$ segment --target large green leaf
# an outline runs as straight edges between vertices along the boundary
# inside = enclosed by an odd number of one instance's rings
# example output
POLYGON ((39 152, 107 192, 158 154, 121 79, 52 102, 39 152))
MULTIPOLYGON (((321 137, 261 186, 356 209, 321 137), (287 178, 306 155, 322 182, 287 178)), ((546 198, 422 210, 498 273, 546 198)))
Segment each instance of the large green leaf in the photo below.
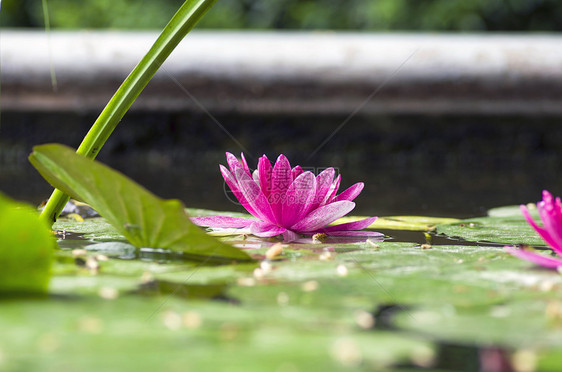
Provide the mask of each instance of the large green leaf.
POLYGON ((37 212, 27 205, 15 202, 0 194, 0 294, 23 294, 42 293, 46 292, 49 282, 52 256, 56 243, 49 229, 39 218, 37 212))
POLYGON ((182 251, 193 259, 204 260, 218 260, 223 259, 250 260, 249 256, 242 251, 209 236, 202 230, 190 222, 181 202, 177 200, 162 200, 120 173, 100 163, 76 154, 72 149, 61 145, 52 144, 35 147, 30 157, 31 162, 52 185, 77 199, 87 202, 135 246, 169 249, 175 251, 182 251))

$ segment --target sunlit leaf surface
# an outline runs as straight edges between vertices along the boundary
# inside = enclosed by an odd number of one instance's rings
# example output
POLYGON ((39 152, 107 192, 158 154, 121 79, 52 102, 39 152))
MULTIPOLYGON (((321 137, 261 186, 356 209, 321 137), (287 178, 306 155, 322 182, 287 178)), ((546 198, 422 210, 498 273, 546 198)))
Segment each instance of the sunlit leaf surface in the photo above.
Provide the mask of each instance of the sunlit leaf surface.
POLYGON ((208 236, 205 232, 191 223, 181 202, 177 200, 162 200, 120 173, 100 163, 75 154, 73 150, 65 146, 52 144, 35 147, 30 159, 33 164, 52 185, 70 195, 89 204, 96 210, 121 234, 136 247, 145 247, 160 248, 183 252, 198 260, 234 259, 249 260, 248 256, 242 251, 208 236))
MULTIPOLYGON (((157 368, 169 370, 180 369, 245 371, 282 370, 301 371, 324 369, 328 371, 429 370, 453 370, 447 362, 452 356, 459 366, 478 365, 480 356, 491 347, 499 348, 520 369, 531 362, 537 370, 555 370, 560 364, 558 353, 562 347, 562 277, 555 271, 545 270, 506 254, 503 245, 439 239, 447 244, 422 245, 417 243, 396 241, 402 231, 385 229, 386 241, 335 241, 284 244, 278 240, 232 235, 220 238, 245 249, 257 262, 215 265, 188 260, 179 252, 155 249, 139 249, 130 244, 101 217, 80 222, 72 219, 60 219, 54 228, 67 231, 65 240, 61 237, 48 300, 7 302, 0 309, 0 325, 4 333, 0 341, 0 367, 9 370, 48 370, 63 369, 89 371, 111 368, 133 370, 157 368), (282 249, 268 260, 266 255, 278 243, 282 249)), ((501 241, 511 229, 522 242, 536 238, 515 213, 507 215, 471 219, 490 227, 486 241, 501 241)), ((451 224, 459 229, 464 220, 451 224)), ((201 211, 192 214, 220 213, 201 211)))

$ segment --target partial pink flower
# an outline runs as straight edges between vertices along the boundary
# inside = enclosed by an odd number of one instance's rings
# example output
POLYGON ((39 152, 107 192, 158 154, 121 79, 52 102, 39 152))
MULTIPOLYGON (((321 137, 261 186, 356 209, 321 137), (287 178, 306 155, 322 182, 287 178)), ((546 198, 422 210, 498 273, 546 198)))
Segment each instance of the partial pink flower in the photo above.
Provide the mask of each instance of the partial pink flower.
POLYGON ((364 183, 357 183, 337 195, 341 179, 339 174, 336 178, 334 168, 327 168, 316 176, 311 171, 304 171, 299 165, 292 168, 285 155, 280 155, 273 167, 265 154, 259 159, 257 168, 252 174, 242 153, 240 162, 232 153, 225 153, 229 169, 220 164, 220 170, 227 184, 239 202, 256 219, 217 216, 209 217, 195 217, 191 219, 196 225, 223 228, 249 228, 251 233, 259 237, 269 237, 282 235, 285 241, 294 241, 301 235, 308 235, 322 233, 333 236, 381 236, 382 234, 371 231, 360 231, 373 223, 377 217, 371 217, 355 222, 329 226, 333 222, 349 213, 355 206, 354 199, 361 193, 364 183))
MULTIPOLYGON (((543 225, 542 228, 534 221, 525 205, 521 205, 521 210, 527 221, 537 232, 548 245, 560 256, 562 256, 562 203, 559 197, 555 199, 546 189, 543 193, 543 200, 537 203, 537 209, 543 225)), ((507 248, 507 252, 515 256, 532 262, 545 267, 552 268, 557 268, 562 266, 562 258, 553 257, 547 256, 523 249, 507 248)))

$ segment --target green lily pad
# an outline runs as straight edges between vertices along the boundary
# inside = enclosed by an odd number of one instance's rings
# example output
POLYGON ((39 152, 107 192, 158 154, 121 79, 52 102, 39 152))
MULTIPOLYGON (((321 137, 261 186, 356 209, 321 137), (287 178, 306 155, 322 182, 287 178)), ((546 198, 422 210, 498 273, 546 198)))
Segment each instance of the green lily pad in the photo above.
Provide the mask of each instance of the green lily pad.
MULTIPOLYGON (((528 301, 514 301, 489 308, 461 308, 449 306, 435 307, 426 307, 418 309, 411 309, 397 316, 396 324, 401 330, 415 331, 436 340, 468 344, 491 345, 500 345, 511 348, 562 347, 562 329, 559 322, 553 322, 544 311, 548 305, 548 301, 536 301, 532 303, 528 301)), ((559 300, 561 296, 556 296, 559 300)))
POLYGON ((185 300, 179 297, 156 296, 152 297, 125 295, 113 300, 91 297, 73 299, 57 298, 42 302, 34 301, 7 303, 0 308, 0 325, 3 331, 0 347, 2 358, 0 366, 4 370, 28 370, 41 371, 64 370, 97 371, 111 369, 130 371, 157 369, 174 370, 220 370, 227 366, 229 371, 303 370, 315 370, 319 368, 330 371, 377 370, 397 364, 404 364, 433 358, 433 348, 430 343, 387 332, 360 332, 353 323, 325 319, 311 323, 298 319, 312 319, 314 314, 308 310, 296 310, 294 316, 285 317, 288 308, 276 306, 268 309, 237 306, 224 301, 185 300))
POLYGON ((523 244, 539 246, 545 246, 544 242, 522 216, 513 217, 509 216, 505 217, 488 217, 474 218, 460 221, 452 224, 438 225, 436 229, 437 233, 446 235, 450 237, 459 238, 469 241, 488 242, 510 245, 523 244))
POLYGON ((198 260, 252 260, 249 256, 244 252, 209 236, 202 230, 191 223, 182 203, 177 200, 162 200, 120 173, 100 163, 76 154, 72 149, 61 145, 52 144, 35 147, 30 157, 31 162, 52 185, 79 200, 85 201, 106 218, 109 223, 130 242, 137 247, 153 247, 185 252, 198 260))
MULTIPOLYGON (((522 217, 521 206, 519 205, 515 205, 511 206, 504 206, 490 209, 486 214, 490 217, 511 217, 520 218, 522 217)), ((532 217, 539 220, 538 210, 537 212, 536 204, 532 203, 526 205, 526 206, 532 217)))
POLYGON ((84 239, 101 242, 106 242, 127 241, 126 237, 122 234, 105 219, 99 217, 86 219, 82 222, 77 221, 74 219, 64 217, 59 219, 53 224, 53 229, 64 233, 69 232, 80 234, 84 239))
POLYGON ((0 295, 5 294, 17 295, 42 293, 46 292, 51 274, 52 255, 56 245, 54 237, 47 226, 39 220, 37 213, 33 208, 24 204, 15 202, 0 194, 0 295))
MULTIPOLYGON (((562 312, 562 277, 555 271, 541 270, 504 252, 503 244, 482 246, 455 244, 424 246, 415 243, 395 241, 328 241, 322 244, 281 244, 282 252, 272 259, 265 259, 265 253, 277 240, 240 236, 223 237, 223 241, 247 247, 249 252, 263 261, 212 266, 184 260, 176 253, 135 249, 134 255, 119 232, 112 238, 103 218, 82 222, 61 221, 67 231, 81 231, 82 237, 62 240, 50 289, 51 299, 40 302, 17 302, 17 309, 9 302, 0 308, 0 326, 10 343, 0 341, 0 368, 46 370, 68 368, 89 371, 118 366, 120 370, 155 368, 186 368, 215 370, 227 364, 230 370, 313 370, 319 368, 334 371, 391 369, 398 364, 405 370, 431 366, 441 343, 481 346, 490 345, 536 352, 540 366, 553 367, 558 363, 553 353, 562 348, 562 323, 558 314, 562 312), (73 244, 86 249, 81 254, 91 258, 103 254, 110 258, 100 261, 96 273, 77 265, 71 251, 73 244), (389 319, 377 318, 378 309, 391 304, 397 309, 389 319), (398 330, 384 331, 376 327, 386 322, 398 330), (42 322, 39 313, 49 317, 50 322, 42 322), (61 362, 69 354, 81 356, 61 362)), ((482 218, 490 226, 525 222, 518 214, 482 218)))
MULTIPOLYGON (((436 229, 437 233, 469 241, 488 242, 513 245, 520 244, 524 244, 536 246, 545 246, 545 243, 528 223, 522 215, 520 206, 505 206, 488 210, 488 217, 484 217, 461 220, 455 223, 443 224, 438 225, 436 229)), ((532 217, 538 221, 540 221, 535 204, 527 204, 527 207, 532 217)))

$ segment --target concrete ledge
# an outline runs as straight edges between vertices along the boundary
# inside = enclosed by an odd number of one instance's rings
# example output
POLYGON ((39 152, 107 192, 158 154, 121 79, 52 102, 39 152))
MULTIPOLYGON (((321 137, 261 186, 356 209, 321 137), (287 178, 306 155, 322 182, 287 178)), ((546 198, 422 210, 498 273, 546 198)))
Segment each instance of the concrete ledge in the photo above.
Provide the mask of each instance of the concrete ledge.
MULTIPOLYGON (((193 32, 183 41, 136 102, 132 109, 167 112, 207 110, 218 113, 246 113, 347 114, 361 107, 361 112, 371 114, 487 114, 562 115, 562 35, 491 35, 407 34, 264 32, 193 32)), ((123 80, 158 36, 152 32, 52 32, 49 40, 45 33, 2 30, 0 34, 0 53, 2 74, 1 108, 5 111, 54 111, 99 112, 123 80), (58 90, 52 90, 49 66, 50 54, 56 71, 58 90)))

